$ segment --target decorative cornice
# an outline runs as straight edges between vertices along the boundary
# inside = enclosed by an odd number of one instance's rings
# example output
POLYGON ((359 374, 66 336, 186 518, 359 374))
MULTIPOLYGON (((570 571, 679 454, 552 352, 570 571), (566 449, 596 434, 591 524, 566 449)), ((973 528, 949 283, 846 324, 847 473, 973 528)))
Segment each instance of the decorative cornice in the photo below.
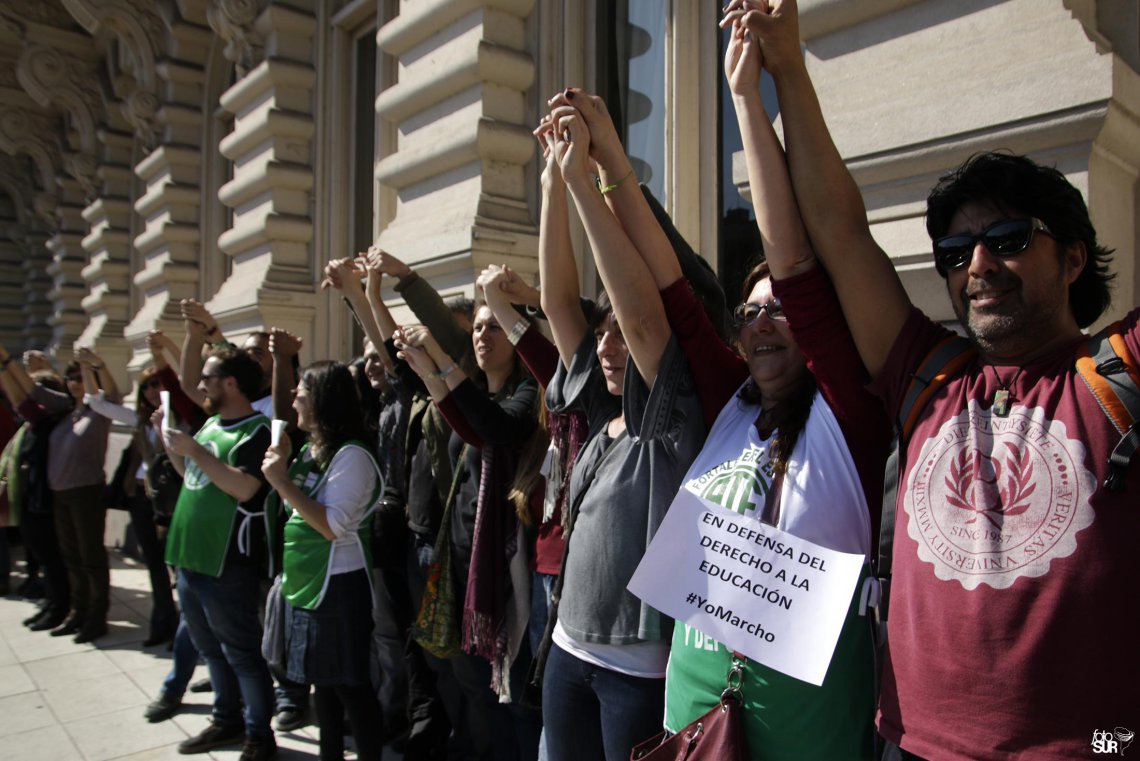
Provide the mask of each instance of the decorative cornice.
POLYGON ((58 131, 54 120, 46 115, 38 114, 20 108, 0 106, 0 148, 10 155, 27 154, 34 162, 38 173, 41 188, 48 190, 53 188, 54 181, 62 164, 62 160, 57 143, 50 138, 58 131))
POLYGON ((234 64, 238 77, 242 77, 262 60, 264 53, 264 40, 254 28, 254 23, 264 6, 264 0, 211 0, 207 13, 207 20, 211 28, 226 44, 223 56, 234 64))
POLYGON ((100 96, 92 63, 63 53, 55 48, 33 43, 24 48, 17 63, 17 79, 32 98, 43 106, 56 105, 66 109, 70 116, 78 136, 81 152, 93 155, 96 149, 96 115, 100 109, 100 96))

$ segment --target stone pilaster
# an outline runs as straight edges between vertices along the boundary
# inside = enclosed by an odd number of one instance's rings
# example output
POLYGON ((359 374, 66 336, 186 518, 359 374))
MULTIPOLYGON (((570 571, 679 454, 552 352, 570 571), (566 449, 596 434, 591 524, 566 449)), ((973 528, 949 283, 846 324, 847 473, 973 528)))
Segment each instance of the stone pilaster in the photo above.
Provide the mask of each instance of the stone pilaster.
POLYGON ((81 243, 88 232, 88 226, 82 215, 85 207, 85 194, 79 181, 69 177, 59 177, 58 182, 61 192, 55 214, 58 221, 58 229, 47 241, 47 248, 53 256, 46 270, 53 282, 46 296, 53 302, 53 312, 48 322, 53 330, 47 349, 63 358, 69 358, 75 342, 86 327, 87 317, 81 305, 88 292, 82 272, 87 263, 87 255, 81 243))
POLYGON ((133 283, 137 290, 138 307, 123 333, 133 352, 129 369, 138 370, 151 360, 145 337, 151 329, 160 329, 176 338, 183 328, 177 303, 183 298, 197 297, 200 275, 200 229, 203 122, 211 104, 204 103, 204 68, 212 36, 206 27, 177 18, 168 30, 166 55, 157 65, 160 107, 156 115, 156 147, 135 166, 135 173, 144 186, 133 207, 142 224, 133 242, 138 254, 133 283))
POLYGON ((132 135, 101 129, 100 140, 104 162, 97 171, 99 194, 83 211, 83 219, 89 224, 89 232, 82 241, 83 248, 89 255, 89 263, 80 271, 89 291, 80 304, 90 317, 78 340, 81 344, 94 346, 114 373, 121 388, 130 388, 126 367, 129 350, 122 333, 129 317, 130 301, 131 205, 130 200, 132 173, 129 165, 133 143, 132 135))
POLYGON ((533 0, 423 0, 402 3, 401 14, 378 30, 378 47, 399 60, 398 82, 382 91, 375 105, 380 118, 395 125, 398 136, 394 149, 377 161, 374 175, 382 190, 396 193, 396 214, 380 235, 380 244, 433 279, 441 290, 470 292, 474 276, 485 264, 506 262, 526 273, 536 270, 536 225, 527 203, 526 166, 537 152, 527 113, 526 93, 535 79, 534 59, 526 50, 526 19, 533 7, 533 0))
POLYGON ((24 348, 29 349, 45 349, 50 344, 52 336, 51 318, 54 313, 54 305, 47 295, 52 287, 52 279, 48 272, 53 257, 47 246, 50 236, 39 231, 25 234, 23 241, 23 250, 27 253, 22 268, 23 291, 21 312, 23 319, 23 328, 21 332, 24 348))
POLYGON ((265 58, 221 96, 221 106, 234 115, 233 131, 221 141, 220 151, 234 163, 233 178, 219 191, 219 200, 233 210, 233 225, 218 238, 218 247, 233 260, 232 272, 207 305, 227 334, 239 335, 263 325, 280 326, 307 338, 313 335, 315 276, 311 246, 313 233, 311 199, 313 184, 313 109, 315 16, 297 7, 270 5, 257 18, 252 28, 264 43, 265 58))

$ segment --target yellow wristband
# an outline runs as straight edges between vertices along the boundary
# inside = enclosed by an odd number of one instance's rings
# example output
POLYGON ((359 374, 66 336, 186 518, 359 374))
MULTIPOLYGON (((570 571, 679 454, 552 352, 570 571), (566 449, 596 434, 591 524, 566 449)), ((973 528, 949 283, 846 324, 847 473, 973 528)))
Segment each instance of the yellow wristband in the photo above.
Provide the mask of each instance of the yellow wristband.
POLYGON ((603 195, 606 195, 616 189, 634 174, 634 170, 632 169, 623 177, 613 184, 606 185, 602 185, 600 176, 597 183, 599 192, 603 195))

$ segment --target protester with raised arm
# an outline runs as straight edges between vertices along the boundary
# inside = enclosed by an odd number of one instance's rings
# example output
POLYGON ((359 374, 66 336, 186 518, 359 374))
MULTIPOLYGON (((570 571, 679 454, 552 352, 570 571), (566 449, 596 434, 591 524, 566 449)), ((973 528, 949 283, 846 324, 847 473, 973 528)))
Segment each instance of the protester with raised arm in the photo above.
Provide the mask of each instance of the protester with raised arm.
POLYGON ((549 759, 628 758, 632 747, 659 727, 671 621, 632 596, 625 588, 705 431, 684 356, 671 334, 658 292, 641 258, 595 186, 589 164, 590 134, 574 108, 558 107, 537 131, 548 153, 540 231, 541 296, 562 362, 547 394, 552 412, 582 410, 589 421, 590 437, 578 456, 570 482, 568 549, 555 594, 559 599, 541 694, 549 759), (577 271, 568 245, 567 190, 578 208, 609 298, 601 297, 591 325, 583 316, 578 298, 577 271))
MULTIPOLYGON (((767 259, 747 276, 741 303, 734 312, 739 351, 722 343, 668 248, 640 193, 626 193, 613 206, 625 223, 638 228, 639 251, 660 288, 672 328, 686 353, 711 433, 688 473, 682 493, 690 492, 726 510, 739 512, 830 549, 869 556, 887 436, 886 419, 875 399, 860 388, 861 364, 848 332, 834 329, 839 307, 825 275, 817 266, 793 197, 781 149, 760 100, 760 48, 739 26, 734 28, 726 51, 725 68, 741 128, 753 201, 767 259), (771 294, 778 280, 787 294, 781 301, 771 294)), ((680 623, 675 628, 667 678, 665 728, 679 733, 721 701, 733 667, 739 667, 744 729, 750 755, 756 758, 871 758, 873 753, 874 661, 869 622, 859 614, 859 584, 844 609, 846 617, 823 684, 820 688, 748 659, 735 659, 732 648, 680 623)), ((617 167, 629 166, 605 110, 594 97, 575 91, 575 103, 593 131, 614 143, 596 149, 617 167)), ((684 582, 679 575, 655 580, 665 588, 684 582)))
POLYGON ((451 659, 453 670, 466 695, 476 746, 500 759, 536 757, 540 727, 537 713, 518 704, 530 658, 526 636, 530 602, 530 584, 524 526, 529 517, 526 510, 518 510, 508 497, 519 468, 526 462, 536 472, 549 442, 544 430, 538 427, 538 385, 525 371, 504 328, 486 305, 476 312, 471 343, 479 372, 472 379, 424 328, 404 328, 396 333, 401 355, 419 375, 454 432, 449 446, 456 474, 450 493, 450 539, 457 589, 463 591, 461 652, 451 659))
POLYGON ((1109 253, 1098 241, 1081 193, 1059 172, 1012 153, 981 153, 941 180, 928 198, 926 219, 936 269, 946 280, 948 298, 969 340, 961 341, 913 307, 886 255, 872 237, 859 189, 831 140, 800 49, 796 3, 786 0, 762 4, 732 0, 725 23, 743 23, 758 41, 779 95, 793 188, 817 256, 830 275, 873 387, 903 431, 897 500, 883 509, 896 508, 889 598, 888 657, 883 673, 879 725, 893 758, 1002 759, 1014 756, 1056 760, 1086 756, 1094 733, 1115 722, 1107 716, 1140 716, 1140 696, 1132 686, 1140 676, 1140 608, 1112 602, 1132 597, 1140 566, 1134 538, 1140 533, 1140 470, 1126 436, 1129 420, 1110 419, 1090 388, 1136 386, 1135 357, 1140 356, 1140 311, 1133 309, 1115 328, 1092 338, 1081 335, 1109 307, 1109 253), (935 385, 933 393, 917 401, 916 375, 935 385))

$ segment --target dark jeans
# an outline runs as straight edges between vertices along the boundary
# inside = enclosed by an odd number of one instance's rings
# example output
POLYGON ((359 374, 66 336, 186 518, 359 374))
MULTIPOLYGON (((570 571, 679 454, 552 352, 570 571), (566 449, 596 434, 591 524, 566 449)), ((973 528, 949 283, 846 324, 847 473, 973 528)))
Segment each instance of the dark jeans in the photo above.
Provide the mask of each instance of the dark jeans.
POLYGON ((230 563, 218 578, 179 568, 177 586, 183 613, 194 643, 206 662, 215 694, 213 717, 216 723, 227 727, 243 726, 242 701, 244 701, 244 725, 247 736, 260 739, 271 738, 270 720, 273 710, 273 689, 268 667, 261 654, 262 624, 259 613, 261 575, 254 569, 230 563))
MULTIPOLYGON (((490 688, 492 673, 490 664, 481 657, 464 652, 450 659, 453 672, 466 698, 469 730, 480 758, 492 758, 496 761, 533 761, 537 759, 539 739, 542 729, 542 719, 539 711, 514 702, 507 704, 500 703, 497 694, 490 688)), ((511 694, 517 700, 523 693, 523 687, 530 662, 529 648, 524 640, 519 654, 511 668, 510 677, 511 694)))
POLYGON ((545 670, 542 698, 547 757, 552 761, 575 761, 579 759, 605 759, 609 761, 625 761, 629 759, 632 747, 660 731, 664 712, 664 680, 629 676, 584 662, 553 644, 545 670))
POLYGON ((66 614, 70 607, 70 586, 67 570, 62 559, 51 513, 26 510, 22 518, 21 531, 26 551, 37 558, 43 571, 43 577, 47 592, 48 608, 61 614, 66 614))
POLYGON ((322 761, 344 759, 344 717, 347 712, 356 746, 357 758, 361 761, 381 761, 383 750, 383 724, 379 703, 371 684, 315 686, 315 703, 319 729, 319 751, 322 761))
POLYGON ((169 574, 164 558, 165 552, 165 539, 159 539, 153 519, 153 506, 143 491, 143 486, 139 482, 135 495, 128 500, 132 526, 148 570, 152 592, 152 609, 149 626, 151 637, 172 634, 178 625, 179 617, 174 603, 169 574))
POLYGON ((109 606, 109 565, 104 540, 106 509, 102 502, 103 484, 98 484, 52 492, 54 521, 60 552, 69 579, 71 612, 87 627, 105 622, 109 606))
POLYGON ((183 696, 192 677, 199 658, 199 653, 192 640, 189 628, 184 618, 180 617, 174 638, 172 656, 172 667, 165 680, 161 691, 162 695, 179 700, 183 696))

